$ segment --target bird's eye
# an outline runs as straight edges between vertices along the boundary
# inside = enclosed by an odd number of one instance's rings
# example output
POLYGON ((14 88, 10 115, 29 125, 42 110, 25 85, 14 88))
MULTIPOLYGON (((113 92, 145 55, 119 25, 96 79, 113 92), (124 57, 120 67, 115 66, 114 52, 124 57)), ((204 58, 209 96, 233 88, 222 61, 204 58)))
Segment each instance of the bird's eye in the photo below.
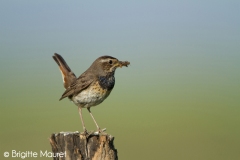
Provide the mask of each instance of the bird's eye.
POLYGON ((112 60, 109 60, 109 64, 112 64, 112 60))

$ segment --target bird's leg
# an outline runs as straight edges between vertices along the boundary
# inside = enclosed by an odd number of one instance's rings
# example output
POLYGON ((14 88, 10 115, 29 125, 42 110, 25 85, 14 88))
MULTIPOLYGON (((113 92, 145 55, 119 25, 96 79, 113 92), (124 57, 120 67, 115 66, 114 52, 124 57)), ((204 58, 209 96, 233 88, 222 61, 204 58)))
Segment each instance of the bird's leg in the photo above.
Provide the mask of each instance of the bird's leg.
POLYGON ((82 108, 80 107, 78 107, 78 110, 82 124, 84 132, 87 133, 86 127, 85 127, 82 115, 82 108))
POLYGON ((90 110, 90 108, 87 108, 93 120, 96 125, 99 132, 103 132, 100 130, 100 128, 97 123, 90 110))

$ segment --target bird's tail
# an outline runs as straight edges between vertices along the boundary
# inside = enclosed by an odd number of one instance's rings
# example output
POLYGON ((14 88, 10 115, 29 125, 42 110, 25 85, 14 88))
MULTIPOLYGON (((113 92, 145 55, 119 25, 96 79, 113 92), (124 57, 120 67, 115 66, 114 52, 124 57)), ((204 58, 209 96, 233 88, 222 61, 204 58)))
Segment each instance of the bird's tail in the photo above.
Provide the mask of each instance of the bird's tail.
POLYGON ((65 61, 62 57, 62 56, 56 53, 53 55, 53 59, 55 60, 59 67, 61 74, 62 74, 63 82, 65 89, 66 89, 76 80, 76 76, 75 75, 71 70, 65 61))

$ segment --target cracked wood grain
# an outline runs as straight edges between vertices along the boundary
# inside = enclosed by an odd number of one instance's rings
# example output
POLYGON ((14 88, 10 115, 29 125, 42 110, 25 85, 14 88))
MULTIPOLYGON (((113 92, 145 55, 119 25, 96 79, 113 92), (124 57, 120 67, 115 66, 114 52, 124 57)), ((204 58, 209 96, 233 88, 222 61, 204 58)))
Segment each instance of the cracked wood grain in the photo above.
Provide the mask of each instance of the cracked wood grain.
POLYGON ((56 160, 118 160, 117 151, 114 147, 113 143, 114 139, 111 135, 105 134, 96 135, 92 134, 88 135, 81 134, 78 132, 59 132, 61 133, 52 134, 49 140, 52 148, 53 155, 54 155, 53 159, 56 160))

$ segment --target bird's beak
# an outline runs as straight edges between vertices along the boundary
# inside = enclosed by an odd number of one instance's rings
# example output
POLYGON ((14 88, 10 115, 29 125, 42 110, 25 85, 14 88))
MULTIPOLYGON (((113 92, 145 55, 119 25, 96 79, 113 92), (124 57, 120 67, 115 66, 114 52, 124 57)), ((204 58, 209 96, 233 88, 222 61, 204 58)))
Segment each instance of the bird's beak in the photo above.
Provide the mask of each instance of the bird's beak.
POLYGON ((118 61, 118 64, 117 62, 116 67, 118 67, 122 68, 122 66, 124 66, 129 67, 127 66, 131 63, 127 61, 118 61))

